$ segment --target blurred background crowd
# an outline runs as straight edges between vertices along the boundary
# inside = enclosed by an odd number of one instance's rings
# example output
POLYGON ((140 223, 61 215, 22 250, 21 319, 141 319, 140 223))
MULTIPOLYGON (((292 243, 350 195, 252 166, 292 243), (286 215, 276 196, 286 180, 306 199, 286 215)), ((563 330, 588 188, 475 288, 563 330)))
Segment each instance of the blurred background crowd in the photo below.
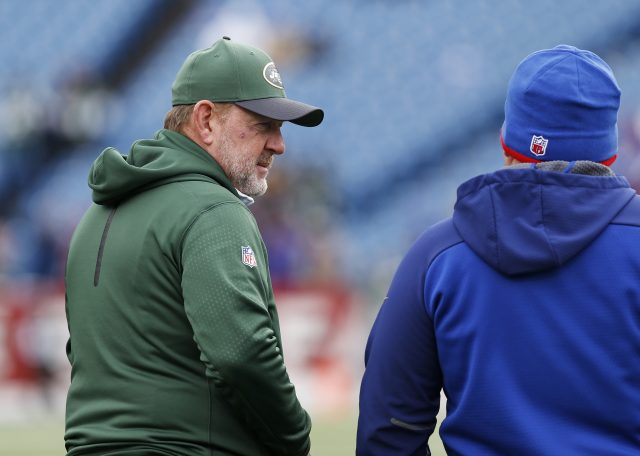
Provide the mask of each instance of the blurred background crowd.
POLYGON ((188 53, 208 46, 223 35, 266 49, 277 63, 289 96, 323 107, 327 116, 320 128, 283 127, 288 153, 276 161, 268 193, 252 207, 269 250, 271 272, 282 312, 285 347, 294 379, 312 412, 355 414, 365 338, 397 263, 410 244, 426 227, 451 213, 457 185, 466 179, 502 166, 498 136, 508 78, 519 61, 532 51, 565 43, 597 52, 613 67, 623 94, 619 118, 620 158, 612 168, 640 186, 640 3, 636 0, 481 0, 470 2, 451 0, 107 0, 0 0, 0 263, 0 423, 27 420, 42 414, 62 416, 69 373, 64 353, 65 334, 63 277, 67 246, 74 227, 91 200, 86 181, 90 164, 106 146, 115 146, 125 155, 133 141, 154 135, 170 107, 170 84, 188 53))

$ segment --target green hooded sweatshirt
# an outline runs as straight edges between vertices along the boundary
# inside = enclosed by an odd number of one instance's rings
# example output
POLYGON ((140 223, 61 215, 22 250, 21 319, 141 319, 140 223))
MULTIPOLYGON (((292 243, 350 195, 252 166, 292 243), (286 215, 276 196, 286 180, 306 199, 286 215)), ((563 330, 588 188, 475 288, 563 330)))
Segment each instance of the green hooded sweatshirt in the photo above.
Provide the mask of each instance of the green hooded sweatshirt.
POLYGON ((94 203, 87 211, 72 237, 66 271, 66 307, 70 336, 66 351, 72 368, 67 404, 65 441, 68 455, 308 455, 311 420, 300 404, 284 364, 278 318, 268 270, 266 250, 253 217, 216 161, 194 142, 179 133, 161 129, 153 139, 136 142, 127 157, 108 147, 93 164, 89 179, 94 203))

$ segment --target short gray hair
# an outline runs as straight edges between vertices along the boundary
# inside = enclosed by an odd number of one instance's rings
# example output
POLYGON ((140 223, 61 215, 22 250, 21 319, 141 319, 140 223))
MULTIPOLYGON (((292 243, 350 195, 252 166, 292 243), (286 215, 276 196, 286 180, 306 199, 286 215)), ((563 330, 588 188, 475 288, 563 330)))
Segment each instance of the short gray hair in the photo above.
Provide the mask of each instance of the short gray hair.
MULTIPOLYGON (((173 106, 171 110, 166 114, 164 122, 164 128, 170 130, 177 131, 175 132, 183 133, 185 126, 189 123, 195 104, 189 104, 185 105, 179 105, 173 106)), ((214 105, 214 113, 219 117, 222 122, 226 120, 229 110, 233 103, 216 102, 214 105)))
POLYGON ((164 122, 164 128, 170 130, 182 133, 183 128, 189 121, 195 105, 193 103, 188 105, 181 105, 173 106, 171 110, 166 114, 164 122))

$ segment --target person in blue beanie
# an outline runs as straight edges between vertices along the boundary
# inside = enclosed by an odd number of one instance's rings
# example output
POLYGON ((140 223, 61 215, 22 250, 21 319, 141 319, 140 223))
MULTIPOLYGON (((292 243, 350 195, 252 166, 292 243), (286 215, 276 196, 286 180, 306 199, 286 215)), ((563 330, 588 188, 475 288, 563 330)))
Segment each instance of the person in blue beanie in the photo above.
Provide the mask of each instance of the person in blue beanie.
POLYGON ((507 166, 500 170, 473 178, 459 186, 453 216, 427 229, 412 246, 398 268, 370 334, 365 351, 366 368, 361 385, 356 455, 430 455, 427 442, 435 428, 442 390, 447 397, 447 411, 439 432, 448 455, 497 455, 640 455, 640 200, 624 177, 615 175, 609 167, 617 157, 617 116, 621 93, 610 67, 598 55, 565 44, 528 55, 517 67, 509 83, 500 138, 507 166))

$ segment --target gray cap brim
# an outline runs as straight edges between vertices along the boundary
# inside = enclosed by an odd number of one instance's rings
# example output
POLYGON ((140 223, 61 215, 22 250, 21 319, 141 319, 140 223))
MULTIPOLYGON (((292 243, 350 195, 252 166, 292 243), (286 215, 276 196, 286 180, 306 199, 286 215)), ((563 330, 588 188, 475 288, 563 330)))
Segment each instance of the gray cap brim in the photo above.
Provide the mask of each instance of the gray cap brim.
POLYGON ((283 121, 289 121, 295 124, 308 127, 314 127, 320 124, 324 117, 324 112, 320 108, 300 102, 286 98, 264 98, 251 100, 235 102, 235 104, 244 108, 250 111, 272 119, 283 121))

